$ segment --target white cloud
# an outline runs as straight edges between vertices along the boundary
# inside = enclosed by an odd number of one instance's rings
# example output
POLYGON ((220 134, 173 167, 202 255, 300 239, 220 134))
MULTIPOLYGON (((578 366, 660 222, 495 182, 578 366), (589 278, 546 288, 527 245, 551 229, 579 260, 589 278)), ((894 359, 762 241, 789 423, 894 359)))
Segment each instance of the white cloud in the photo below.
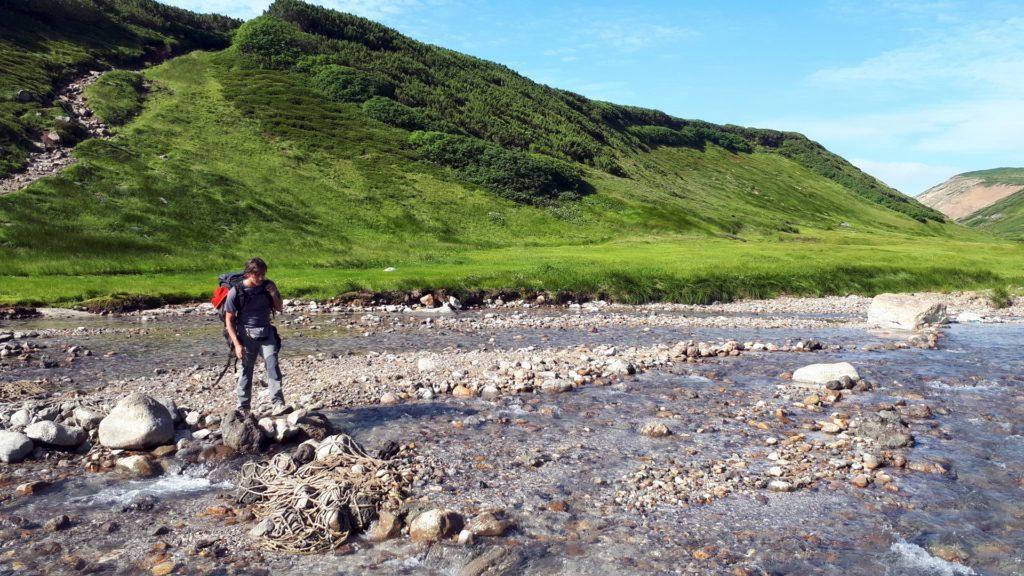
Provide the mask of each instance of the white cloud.
POLYGON ((884 90, 892 90, 896 87, 917 84, 939 84, 940 88, 970 91, 1019 91, 1024 89, 1024 18, 1016 17, 1004 20, 954 29, 903 48, 888 51, 852 66, 821 69, 808 78, 814 85, 844 89, 862 88, 873 85, 884 90))
POLYGON ((965 170, 950 166, 925 164, 920 162, 881 162, 858 158, 851 158, 850 162, 865 172, 877 178, 890 186, 910 195, 916 195, 934 185, 944 181, 954 175, 964 172, 965 170))

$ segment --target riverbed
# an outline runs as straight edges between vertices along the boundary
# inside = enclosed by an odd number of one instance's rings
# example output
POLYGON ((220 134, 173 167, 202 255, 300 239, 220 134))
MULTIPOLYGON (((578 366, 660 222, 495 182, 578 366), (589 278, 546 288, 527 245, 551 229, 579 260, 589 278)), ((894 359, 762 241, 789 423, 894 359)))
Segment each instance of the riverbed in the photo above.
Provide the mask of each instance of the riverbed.
MULTIPOLYGON (((391 441, 415 445, 413 499, 467 516, 495 510, 514 525, 504 536, 427 545, 400 538, 376 544, 358 536, 334 553, 304 556, 267 551, 248 532, 252 523, 231 500, 243 457, 179 465, 155 479, 127 479, 109 472, 85 473, 80 455, 62 454, 1 467, 0 573, 127 573, 167 569, 182 573, 352 574, 880 574, 939 575, 1024 573, 1024 361, 1021 349, 1024 325, 1016 315, 986 311, 988 322, 954 323, 943 329, 936 348, 908 345, 909 334, 869 329, 863 322, 864 299, 839 305, 700 307, 491 308, 441 316, 398 310, 329 311, 296 309, 283 318, 285 391, 292 402, 316 405, 338 427, 372 450, 391 441), (489 397, 417 392, 410 381, 423 378, 423 358, 443 381, 487 377, 503 363, 556 366, 567 359, 610 354, 639 364, 638 374, 586 382, 559 393, 526 391, 489 397), (856 420, 881 409, 898 412, 915 436, 913 447, 877 451, 848 431, 827 433, 820 422, 856 420), (871 389, 845 392, 833 402, 809 403, 804 397, 817 392, 787 380, 794 369, 817 362, 851 362, 871 389), (657 360, 670 345, 690 341, 772 344, 772 351, 744 347, 743 353, 683 362, 657 360), (15 485, 46 478, 52 485, 30 496, 10 496, 15 485), (775 468, 792 481, 792 490, 769 489, 775 468), (670 434, 654 438, 639 432, 649 422, 664 424, 670 434), (65 513, 71 526, 51 532, 42 525, 65 513), (875 452, 884 463, 869 472, 863 452, 875 452), (390 392, 396 403, 379 401, 390 392)), ((54 394, 116 398, 132 390, 163 390, 182 406, 231 405, 231 383, 211 384, 227 356, 216 317, 197 307, 186 312, 18 320, 0 326, 39 346, 25 362, 9 358, 0 371, 0 384, 28 383, 54 394)))

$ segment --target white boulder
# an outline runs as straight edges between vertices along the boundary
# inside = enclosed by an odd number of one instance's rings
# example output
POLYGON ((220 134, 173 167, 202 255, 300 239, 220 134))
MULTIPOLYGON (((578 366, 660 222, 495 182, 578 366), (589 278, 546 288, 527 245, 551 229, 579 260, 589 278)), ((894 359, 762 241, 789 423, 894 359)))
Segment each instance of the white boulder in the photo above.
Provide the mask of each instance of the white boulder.
POLYGON ((882 294, 873 298, 868 312, 868 323, 876 327, 909 330, 915 330, 929 324, 940 324, 948 322, 946 305, 933 296, 917 294, 882 294))
POLYGON ((840 363, 822 363, 809 365, 796 370, 793 374, 792 379, 795 382, 815 384, 824 384, 831 381, 839 380, 846 375, 855 381, 860 379, 858 372, 849 362, 842 362, 840 363))
POLYGON ((74 447, 83 443, 86 437, 85 431, 80 428, 66 426, 47 420, 43 420, 29 425, 24 429, 24 434, 33 441, 52 446, 63 447, 74 447))
POLYGON ((32 440, 24 434, 16 432, 6 431, 0 431, 0 462, 9 463, 14 463, 19 462, 30 454, 34 447, 32 440))
POLYGON ((174 425, 172 417, 165 406, 151 397, 138 393, 134 393, 122 399, 112 411, 99 424, 99 441, 105 448, 141 450, 167 444, 171 441, 174 435, 174 425))

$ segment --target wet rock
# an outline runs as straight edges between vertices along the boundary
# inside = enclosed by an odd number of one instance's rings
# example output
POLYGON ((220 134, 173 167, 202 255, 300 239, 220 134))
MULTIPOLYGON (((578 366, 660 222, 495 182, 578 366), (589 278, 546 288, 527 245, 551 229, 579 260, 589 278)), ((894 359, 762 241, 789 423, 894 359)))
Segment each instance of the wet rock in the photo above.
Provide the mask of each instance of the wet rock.
POLYGON ((121 458, 116 461, 116 468, 133 476, 140 477, 147 477, 155 475, 155 470, 150 461, 146 456, 140 455, 134 455, 121 458))
POLYGON ((134 392, 120 401, 117 405, 99 424, 99 440, 102 445, 109 448, 144 450, 168 443, 174 436, 174 425, 172 417, 164 406, 149 396, 134 392))
POLYGON ((842 362, 840 363, 822 363, 809 365, 801 368, 795 371, 792 376, 792 380, 796 382, 816 384, 825 384, 831 381, 838 380, 845 376, 858 381, 860 378, 855 368, 849 362, 842 362))
POLYGON ((612 374, 621 375, 631 375, 636 373, 636 367, 632 364, 621 359, 615 359, 608 364, 607 371, 612 374))
POLYGON ((240 453, 255 454, 262 450, 264 438, 261 428, 252 414, 236 410, 223 414, 220 427, 224 444, 240 453))
POLYGON ((870 485, 872 481, 871 476, 864 474, 858 474, 851 479, 851 483, 855 486, 860 488, 864 488, 870 485))
POLYGON ((391 512, 384 510, 379 513, 377 518, 371 526, 368 532, 369 539, 374 542, 381 542, 400 536, 402 525, 401 519, 391 512))
POLYGON ((461 516, 452 511, 437 509, 432 509, 418 514, 410 524, 410 537, 416 542, 435 542, 448 537, 462 529, 463 522, 461 516))
POLYGON ((671 432, 665 424, 658 422, 646 422, 641 428, 640 433, 645 436, 653 438, 659 438, 667 436, 671 434, 671 432))
POLYGON ((68 448, 77 446, 86 440, 86 432, 80 428, 65 426, 48 420, 44 420, 32 424, 26 427, 24 433, 35 442, 52 446, 68 448))
POLYGON ((31 439, 24 434, 16 432, 6 431, 0 431, 0 462, 7 463, 16 463, 21 461, 32 452, 34 445, 31 439))
POLYGON ((44 490, 50 486, 49 482, 43 481, 31 481, 18 485, 15 489, 15 494, 18 496, 27 496, 36 494, 44 490))
POLYGON ((875 414, 866 416, 862 421, 857 431, 857 435, 873 440, 880 448, 896 448, 914 445, 914 439, 909 428, 895 412, 888 410, 882 410, 875 414))
POLYGON ((549 379, 544 381, 541 387, 542 391, 548 393, 560 393, 572 390, 572 385, 570 381, 559 379, 549 379))
POLYGON ((60 531, 70 527, 71 525, 71 519, 66 515, 60 515, 46 521, 43 527, 45 531, 53 532, 60 531))
POLYGON ((309 439, 317 441, 320 441, 329 436, 333 432, 333 428, 328 418, 319 412, 307 412, 296 418, 291 418, 294 414, 289 417, 289 423, 293 424, 295 428, 309 439))
POLYGON ((498 518, 494 513, 488 512, 484 512, 475 516, 468 524, 467 528, 476 536, 491 537, 496 537, 503 536, 511 526, 511 522, 498 518))
POLYGON ((882 294, 873 298, 868 313, 868 323, 878 327, 911 330, 916 330, 928 324, 940 324, 948 321, 946 305, 939 302, 933 297, 917 294, 882 294))
POLYGON ((875 455, 871 453, 864 453, 862 456, 862 462, 865 469, 870 470, 874 470, 881 467, 882 463, 880 459, 875 455))

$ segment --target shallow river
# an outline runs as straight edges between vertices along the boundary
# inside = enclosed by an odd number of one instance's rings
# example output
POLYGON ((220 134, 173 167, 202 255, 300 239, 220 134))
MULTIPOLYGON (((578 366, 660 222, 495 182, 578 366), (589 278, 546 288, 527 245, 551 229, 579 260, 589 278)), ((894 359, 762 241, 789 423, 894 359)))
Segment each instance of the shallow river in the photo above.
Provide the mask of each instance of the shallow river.
MULTIPOLYGON (((430 476, 416 483, 415 494, 470 515, 477 509, 502 508, 517 525, 508 537, 481 539, 469 548, 448 543, 427 548, 402 540, 375 545, 359 540, 343 552, 319 556, 253 555, 248 566, 264 566, 274 574, 393 573, 457 574, 473 558, 498 545, 508 573, 549 574, 820 574, 909 575, 1024 574, 1024 324, 951 325, 937 350, 860 351, 849 346, 881 341, 880 336, 843 326, 810 330, 657 329, 543 330, 512 332, 403 331, 370 337, 321 319, 317 331, 305 325, 286 330, 286 354, 438 349, 448 346, 507 348, 580 344, 637 345, 691 338, 779 341, 810 337, 845 346, 841 352, 750 354, 643 374, 610 386, 596 386, 551 396, 510 396, 494 402, 446 396, 392 406, 372 405, 330 414, 333 421, 371 449, 389 440, 417 443, 419 454, 434 467, 430 476), (777 375, 811 362, 850 361, 878 389, 849 397, 836 409, 906 402, 929 405, 935 418, 910 421, 917 442, 909 457, 945 463, 947 475, 894 470, 899 492, 824 482, 804 491, 729 495, 707 504, 664 505, 639 513, 615 501, 623 479, 643 466, 680 465, 741 457, 755 474, 769 467, 764 439, 772 433, 748 427, 727 414, 770 396, 782 384, 777 375), (671 412, 672 437, 653 439, 637 434, 637 427, 658 413, 671 412)), ((84 558, 103 558, 130 574, 131 545, 146 549, 161 538, 149 533, 157 523, 172 527, 170 538, 202 537, 247 539, 246 526, 221 526, 195 512, 224 501, 239 462, 185 469, 183 475, 127 483, 104 475, 80 475, 39 495, 6 502, 1 515, 45 519, 61 512, 78 519, 78 527, 52 537, 84 558), (115 519, 122 526, 108 535, 89 528, 115 519)), ((45 371, 50 378, 72 378, 74 382, 144 375, 165 361, 215 366, 221 355, 219 328, 210 320, 195 319, 156 321, 146 334, 109 333, 65 338, 88 346, 95 355, 73 365, 45 371)), ((3 327, 17 330, 139 325, 129 319, 24 321, 3 327)), ((64 570, 57 560, 29 560, 28 573, 64 570)), ((12 573, 6 551, 29 544, 0 541, 0 573, 12 573)), ((43 369, 31 368, 0 373, 4 380, 40 377, 43 369)))

